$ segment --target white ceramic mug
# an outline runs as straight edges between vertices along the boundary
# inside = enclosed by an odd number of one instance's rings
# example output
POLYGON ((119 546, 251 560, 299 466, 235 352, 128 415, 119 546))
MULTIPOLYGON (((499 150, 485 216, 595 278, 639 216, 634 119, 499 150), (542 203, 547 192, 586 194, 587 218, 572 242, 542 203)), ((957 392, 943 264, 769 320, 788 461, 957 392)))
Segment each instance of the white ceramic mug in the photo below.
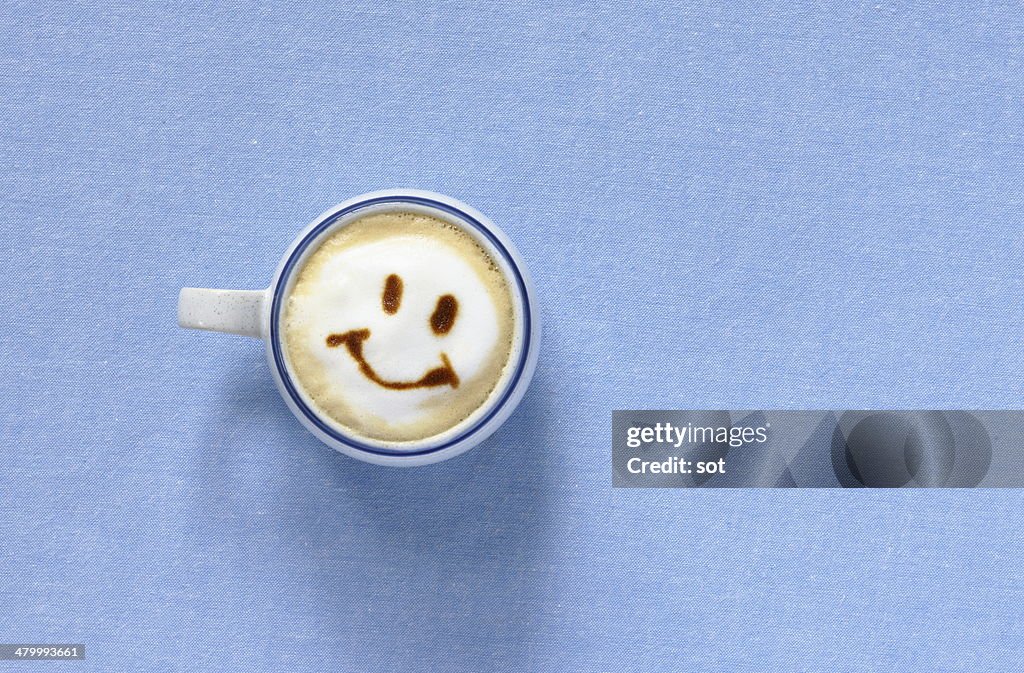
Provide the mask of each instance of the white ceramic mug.
POLYGON ((317 437, 332 448, 358 459, 379 464, 405 466, 423 465, 443 460, 467 451, 492 434, 512 413, 526 391, 536 366, 540 329, 532 285, 521 258, 507 237, 483 214, 460 201, 435 193, 417 190, 402 189, 372 192, 349 199, 320 215, 297 236, 283 257, 269 287, 264 290, 230 290, 187 288, 181 289, 178 306, 178 323, 183 327, 231 333, 264 339, 270 368, 280 393, 293 414, 317 437), (501 268, 512 291, 519 333, 515 339, 508 366, 513 368, 510 375, 488 399, 472 424, 452 436, 444 435, 413 442, 403 442, 399 448, 347 433, 318 414, 304 397, 289 370, 281 340, 281 312, 296 271, 324 237, 364 215, 388 210, 414 210, 452 222, 467 232, 488 251, 501 268))

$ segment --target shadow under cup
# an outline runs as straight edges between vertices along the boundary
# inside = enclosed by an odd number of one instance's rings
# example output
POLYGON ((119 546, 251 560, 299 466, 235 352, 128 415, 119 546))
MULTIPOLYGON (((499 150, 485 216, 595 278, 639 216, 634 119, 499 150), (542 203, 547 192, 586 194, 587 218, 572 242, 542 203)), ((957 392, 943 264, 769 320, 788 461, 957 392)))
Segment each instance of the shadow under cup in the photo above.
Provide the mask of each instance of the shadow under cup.
POLYGON ((406 466, 428 464, 455 456, 475 446, 495 431, 514 410, 527 388, 536 364, 539 332, 531 285, 521 260, 511 243, 485 216, 466 205, 442 195, 420 192, 381 192, 358 197, 322 215, 299 236, 283 259, 272 288, 267 352, 272 371, 288 406, 310 431, 330 446, 353 457, 373 463, 406 466), (282 337, 282 315, 294 282, 308 255, 316 250, 321 240, 350 223, 369 215, 396 211, 420 213, 446 221, 459 227, 484 248, 499 267, 510 289, 514 311, 513 336, 509 358, 494 390, 483 404, 466 418, 444 432, 421 440, 385 442, 357 435, 318 412, 291 372, 282 337))

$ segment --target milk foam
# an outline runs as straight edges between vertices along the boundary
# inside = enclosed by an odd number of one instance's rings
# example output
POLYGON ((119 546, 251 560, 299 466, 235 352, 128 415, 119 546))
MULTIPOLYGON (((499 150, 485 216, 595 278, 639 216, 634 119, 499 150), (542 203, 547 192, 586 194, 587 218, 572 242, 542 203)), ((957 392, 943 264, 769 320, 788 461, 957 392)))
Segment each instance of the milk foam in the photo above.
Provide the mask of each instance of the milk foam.
POLYGON ((306 259, 289 294, 284 319, 284 334, 289 368, 313 406, 343 428, 372 439, 388 442, 417 440, 442 433, 466 419, 485 403, 501 378, 511 352, 514 317, 510 292, 503 275, 485 250, 464 231, 440 219, 409 211, 366 215, 331 234, 306 259), (458 309, 446 334, 432 328, 431 318, 444 296, 454 297, 458 309), (454 383, 397 389, 385 385, 411 385, 443 366, 452 369, 454 383), (388 278, 396 275, 402 283, 397 307, 384 305, 383 295, 388 278), (344 336, 358 334, 356 349, 346 347, 344 336), (366 374, 368 366, 378 381, 366 374))

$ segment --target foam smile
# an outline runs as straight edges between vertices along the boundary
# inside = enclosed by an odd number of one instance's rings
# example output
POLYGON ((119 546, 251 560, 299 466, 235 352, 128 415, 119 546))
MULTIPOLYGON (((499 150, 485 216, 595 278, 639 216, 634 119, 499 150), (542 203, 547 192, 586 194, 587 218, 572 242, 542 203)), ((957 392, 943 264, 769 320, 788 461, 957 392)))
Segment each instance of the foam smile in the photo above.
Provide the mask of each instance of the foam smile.
POLYGON ((339 334, 330 334, 326 339, 327 346, 333 348, 344 345, 349 353, 359 366, 360 370, 367 378, 388 389, 403 390, 435 387, 449 385, 453 388, 458 388, 460 381, 445 353, 440 354, 443 366, 432 369, 425 373, 418 381, 390 381, 379 376, 365 358, 363 351, 363 344, 369 338, 371 333, 369 329, 363 328, 339 334))

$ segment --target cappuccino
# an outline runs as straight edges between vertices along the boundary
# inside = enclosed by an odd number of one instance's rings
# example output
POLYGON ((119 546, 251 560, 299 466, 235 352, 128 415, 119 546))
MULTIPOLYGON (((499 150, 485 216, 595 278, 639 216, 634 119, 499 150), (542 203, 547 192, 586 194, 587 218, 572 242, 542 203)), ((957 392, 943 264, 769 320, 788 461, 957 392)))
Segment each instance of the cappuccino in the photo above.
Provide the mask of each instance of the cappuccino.
POLYGON ((410 210, 368 214, 326 234, 295 273, 282 316, 282 332, 288 368, 307 402, 323 417, 350 434, 384 443, 417 441, 441 435, 473 419, 505 382, 515 341, 517 314, 508 280, 490 253, 464 229, 441 218, 410 210))

